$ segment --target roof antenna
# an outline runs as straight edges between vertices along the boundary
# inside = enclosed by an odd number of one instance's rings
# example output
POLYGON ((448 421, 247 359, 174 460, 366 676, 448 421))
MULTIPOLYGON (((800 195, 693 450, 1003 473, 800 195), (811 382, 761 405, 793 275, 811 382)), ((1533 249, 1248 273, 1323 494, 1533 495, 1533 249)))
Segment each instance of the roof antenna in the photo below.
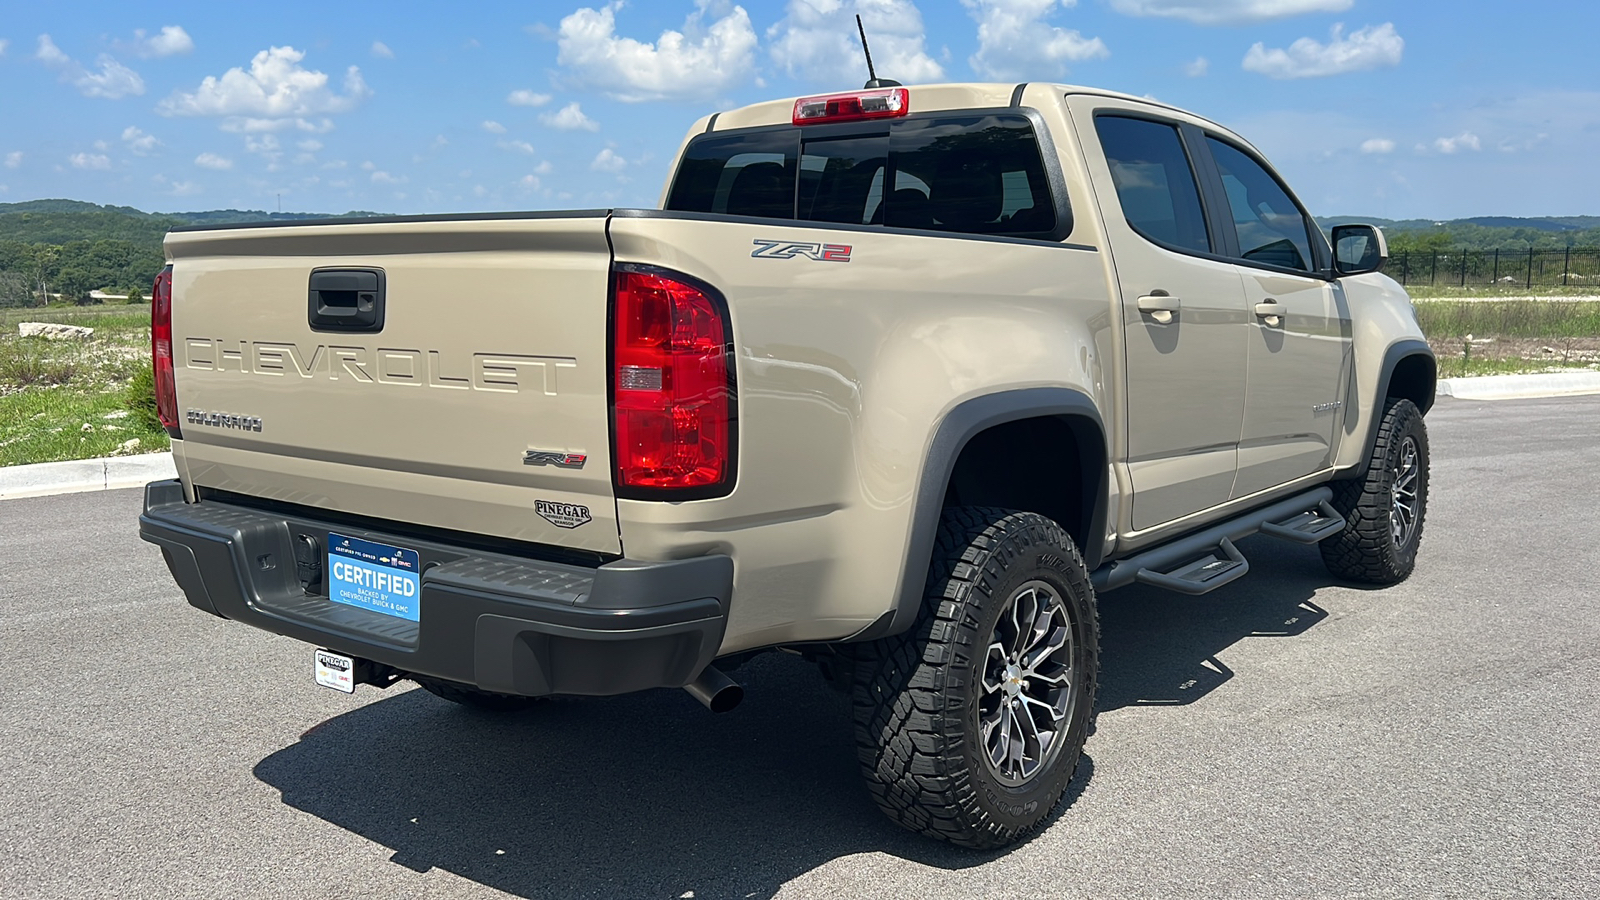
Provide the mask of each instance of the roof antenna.
POLYGON ((864 86, 864 89, 871 89, 902 86, 900 82, 889 79, 880 79, 876 76, 861 17, 858 13, 855 17, 869 71, 869 79, 864 86))

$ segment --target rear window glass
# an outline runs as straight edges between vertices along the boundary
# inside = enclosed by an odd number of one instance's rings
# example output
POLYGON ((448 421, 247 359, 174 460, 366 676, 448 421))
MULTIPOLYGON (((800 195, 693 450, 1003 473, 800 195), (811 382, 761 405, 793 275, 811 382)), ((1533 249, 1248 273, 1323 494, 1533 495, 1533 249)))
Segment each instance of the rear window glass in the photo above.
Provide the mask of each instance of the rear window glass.
POLYGON ((667 208, 673 210, 998 235, 1055 238, 1059 219, 1034 129, 1026 117, 1009 114, 902 118, 878 133, 839 133, 838 129, 783 128, 698 137, 690 143, 668 196, 667 208))

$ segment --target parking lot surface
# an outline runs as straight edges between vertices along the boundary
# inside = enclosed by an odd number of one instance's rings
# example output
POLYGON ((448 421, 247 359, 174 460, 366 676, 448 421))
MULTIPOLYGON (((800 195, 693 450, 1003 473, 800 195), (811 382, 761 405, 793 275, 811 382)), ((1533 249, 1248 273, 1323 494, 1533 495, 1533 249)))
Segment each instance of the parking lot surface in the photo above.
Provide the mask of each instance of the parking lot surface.
POLYGON ((1036 838, 1005 853, 970 853, 899 832, 875 811, 858 779, 845 703, 800 659, 770 653, 736 672, 748 695, 737 711, 714 717, 681 691, 549 704, 509 717, 467 711, 407 686, 346 696, 313 685, 310 647, 207 616, 184 603, 154 548, 137 540, 137 489, 0 502, 0 807, 0 897, 308 897, 885 898, 1600 897, 1600 396, 1493 403, 1442 400, 1427 419, 1434 447, 1432 497, 1416 576, 1381 592, 1339 585, 1324 572, 1315 550, 1257 537, 1241 544, 1254 570, 1238 584, 1196 599, 1135 587, 1103 596, 1103 710, 1066 806, 1036 838))

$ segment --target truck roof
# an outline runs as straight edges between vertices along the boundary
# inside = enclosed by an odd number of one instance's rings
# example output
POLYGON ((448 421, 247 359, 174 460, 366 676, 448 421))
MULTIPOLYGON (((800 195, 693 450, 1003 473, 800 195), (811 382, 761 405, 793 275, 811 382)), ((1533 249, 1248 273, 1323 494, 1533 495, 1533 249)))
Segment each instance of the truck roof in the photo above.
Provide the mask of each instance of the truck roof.
MULTIPOLYGON (((1193 116, 1197 114, 1148 97, 1142 97, 1095 87, 1045 82, 1026 82, 1022 83, 954 83, 905 85, 911 91, 913 112, 965 109, 999 108, 1012 105, 1014 97, 1020 97, 1021 91, 1031 85, 1043 84, 1063 94, 1092 94, 1140 103, 1193 116)), ((713 131, 791 123, 795 102, 805 96, 816 96, 831 93, 853 93, 845 90, 797 96, 762 102, 718 113, 705 119, 706 125, 700 130, 713 131)))

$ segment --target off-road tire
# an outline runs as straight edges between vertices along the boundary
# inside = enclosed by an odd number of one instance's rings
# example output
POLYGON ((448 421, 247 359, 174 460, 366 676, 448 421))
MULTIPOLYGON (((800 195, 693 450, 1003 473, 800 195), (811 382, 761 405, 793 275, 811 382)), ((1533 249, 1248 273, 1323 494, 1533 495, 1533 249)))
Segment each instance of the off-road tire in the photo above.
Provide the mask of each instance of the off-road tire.
POLYGON ((511 695, 485 691, 472 686, 451 681, 426 677, 410 676, 414 681, 425 690, 438 697, 474 709, 496 712, 514 712, 524 710, 539 703, 546 702, 549 698, 511 695))
POLYGON ((1421 411, 1408 399, 1389 399, 1380 421, 1367 470, 1362 478, 1333 482, 1332 506, 1347 520, 1344 531, 1319 543, 1324 564, 1333 575, 1352 581, 1388 586, 1405 580, 1413 571, 1425 521, 1428 493, 1429 453, 1427 432, 1421 411), (1415 453, 1414 522, 1402 540, 1397 540, 1392 522, 1395 505, 1395 491, 1408 441, 1415 453))
POLYGON ((853 712, 859 760, 873 799, 888 817, 909 830, 966 847, 991 850, 1014 842, 1039 827, 1060 801, 1077 766, 1093 717, 1098 675, 1098 622, 1093 589, 1079 551, 1060 525, 1040 515, 998 508, 946 508, 939 528, 923 603, 916 622, 906 633, 852 647, 853 712), (1044 754, 1037 770, 1020 785, 1006 785, 986 757, 978 718, 981 698, 986 693, 984 674, 1000 617, 1030 584, 1041 584, 1058 593, 1071 638, 1069 674, 1061 677, 1075 691, 1058 729, 1053 754, 1044 754))

